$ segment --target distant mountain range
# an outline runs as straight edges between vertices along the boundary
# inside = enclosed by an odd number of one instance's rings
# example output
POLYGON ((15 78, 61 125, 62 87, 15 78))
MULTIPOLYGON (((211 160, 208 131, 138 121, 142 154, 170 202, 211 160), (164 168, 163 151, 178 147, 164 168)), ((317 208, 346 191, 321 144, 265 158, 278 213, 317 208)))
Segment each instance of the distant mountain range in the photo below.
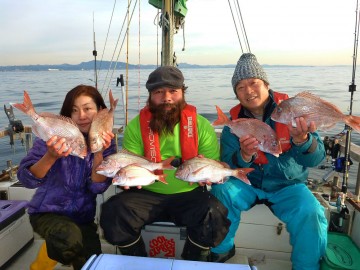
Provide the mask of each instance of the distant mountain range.
MULTIPOLYGON (((84 62, 77 64, 72 65, 70 64, 46 65, 32 65, 10 66, 0 66, 0 72, 3 71, 43 71, 66 70, 94 70, 95 65, 95 61, 93 59, 92 61, 84 62)), ((193 65, 185 63, 182 63, 177 66, 180 68, 220 68, 233 67, 236 65, 193 65)), ((98 62, 97 60, 96 65, 96 69, 105 69, 114 68, 115 64, 114 62, 106 61, 98 62)), ((118 69, 126 69, 126 62, 117 62, 116 67, 118 69)), ((154 65, 140 65, 141 69, 154 69, 158 66, 154 65)), ((128 67, 130 69, 136 69, 140 67, 138 65, 129 64, 128 67)))
MULTIPOLYGON (((71 64, 45 65, 31 65, 9 66, 0 66, 0 72, 13 71, 46 71, 63 70, 67 71, 76 70, 94 70, 95 65, 95 61, 94 60, 85 62, 78 64, 71 65, 71 64)), ((234 68, 236 64, 230 65, 200 65, 181 63, 177 65, 180 69, 185 68, 234 68)), ((96 66, 97 69, 113 69, 115 65, 115 62, 105 61, 97 61, 96 66)), ((265 64, 264 67, 281 67, 285 68, 298 67, 304 67, 315 66, 313 65, 271 65, 265 64)), ((117 62, 116 69, 126 69, 126 62, 117 62)), ((158 66, 154 65, 141 65, 140 64, 141 69, 154 69, 158 66)), ((128 67, 130 69, 138 69, 139 65, 129 64, 128 67)), ((345 66, 343 65, 333 65, 336 66, 345 66)))

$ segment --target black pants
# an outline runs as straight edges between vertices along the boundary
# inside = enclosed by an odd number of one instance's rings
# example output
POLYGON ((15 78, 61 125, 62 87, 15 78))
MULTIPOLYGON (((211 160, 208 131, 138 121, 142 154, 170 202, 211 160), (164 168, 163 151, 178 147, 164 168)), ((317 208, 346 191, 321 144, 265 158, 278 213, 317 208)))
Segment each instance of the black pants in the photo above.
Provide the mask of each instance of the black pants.
POLYGON ((77 268, 82 266, 91 255, 101 253, 101 245, 99 237, 97 233, 97 226, 95 223, 83 224, 76 224, 73 220, 68 217, 51 213, 46 213, 42 214, 30 215, 30 221, 34 231, 45 239, 49 258, 65 264, 70 264, 77 268))
POLYGON ((112 244, 122 246, 128 245, 137 240, 140 235, 143 226, 158 221, 169 221, 174 223, 178 226, 186 226, 189 237, 198 244, 207 247, 213 247, 219 244, 225 238, 231 222, 227 219, 227 209, 204 187, 200 187, 188 192, 173 194, 160 194, 140 189, 134 189, 126 190, 108 199, 102 206, 100 224, 103 229, 106 240, 112 244))

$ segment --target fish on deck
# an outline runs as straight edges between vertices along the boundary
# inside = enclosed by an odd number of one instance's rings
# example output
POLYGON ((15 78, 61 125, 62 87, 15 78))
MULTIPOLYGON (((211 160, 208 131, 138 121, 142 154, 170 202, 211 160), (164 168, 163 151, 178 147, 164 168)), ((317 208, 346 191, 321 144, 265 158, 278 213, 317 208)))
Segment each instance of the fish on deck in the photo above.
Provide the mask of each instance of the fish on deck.
POLYGON ((311 121, 315 122, 317 129, 326 131, 333 128, 339 122, 343 122, 355 130, 360 133, 360 116, 347 115, 343 114, 338 107, 331 103, 322 99, 319 97, 307 91, 299 93, 293 97, 283 101, 276 107, 271 116, 272 120, 285 124, 292 124, 292 126, 296 127, 295 118, 303 117, 309 126, 311 121))
POLYGON ((264 152, 269 153, 277 157, 282 153, 281 145, 274 130, 270 126, 263 122, 257 119, 251 118, 241 118, 234 120, 230 120, 223 112, 218 106, 216 106, 218 117, 212 124, 214 126, 224 125, 229 127, 232 133, 233 133, 239 138, 246 135, 250 135, 256 138, 259 143, 259 150, 264 152))
POLYGON ((194 157, 194 158, 187 160, 179 166, 175 174, 176 178, 189 182, 201 182, 222 183, 230 176, 235 177, 250 185, 250 182, 246 175, 255 169, 251 168, 243 168, 231 169, 226 167, 221 163, 217 161, 210 159, 202 157, 194 157))
POLYGON ((82 158, 86 157, 87 152, 87 148, 86 141, 83 134, 79 129, 77 125, 72 119, 67 117, 46 112, 40 113, 36 113, 33 104, 27 91, 24 91, 24 98, 23 103, 9 103, 14 107, 18 109, 29 116, 33 121, 32 130, 35 135, 40 138, 46 142, 53 136, 57 136, 65 139, 65 145, 67 146, 64 152, 65 152, 72 148, 72 152, 69 154, 82 158))

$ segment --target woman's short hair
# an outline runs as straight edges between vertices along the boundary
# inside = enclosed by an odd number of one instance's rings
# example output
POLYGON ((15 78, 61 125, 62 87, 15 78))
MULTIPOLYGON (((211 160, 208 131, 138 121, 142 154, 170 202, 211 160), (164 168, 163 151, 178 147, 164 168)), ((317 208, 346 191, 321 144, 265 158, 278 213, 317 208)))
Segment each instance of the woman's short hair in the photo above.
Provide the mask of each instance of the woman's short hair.
POLYGON ((104 101, 103 97, 95 87, 87 85, 78 85, 67 93, 64 100, 60 113, 60 115, 66 116, 67 117, 71 117, 72 110, 74 105, 75 99, 82 95, 92 98, 96 105, 98 110, 102 109, 107 108, 104 101))

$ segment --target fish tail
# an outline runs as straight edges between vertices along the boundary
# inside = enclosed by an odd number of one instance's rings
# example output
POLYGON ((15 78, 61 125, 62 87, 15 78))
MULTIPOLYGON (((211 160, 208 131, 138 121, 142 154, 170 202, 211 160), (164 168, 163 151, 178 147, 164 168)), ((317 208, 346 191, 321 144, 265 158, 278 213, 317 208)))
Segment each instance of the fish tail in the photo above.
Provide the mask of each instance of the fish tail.
POLYGON ((253 168, 237 168, 239 169, 235 169, 233 175, 235 177, 249 185, 251 185, 251 184, 249 180, 246 175, 255 169, 253 168))
POLYGON ((119 99, 114 100, 114 98, 112 94, 112 90, 110 89, 109 93, 110 109, 110 110, 115 111, 115 109, 117 105, 119 99))
POLYGON ((360 132, 360 117, 358 116, 351 115, 347 115, 346 117, 345 115, 345 123, 353 129, 357 131, 359 134, 360 132))
POLYGON ((156 175, 159 177, 156 179, 165 184, 169 184, 168 183, 166 180, 166 176, 168 175, 164 174, 160 174, 162 175, 156 175))
POLYGON ((22 104, 20 103, 10 103, 11 105, 12 106, 18 109, 26 114, 30 115, 34 115, 35 113, 35 111, 31 100, 30 97, 26 91, 24 91, 24 100, 22 104))
POLYGON ((171 162, 175 159, 174 155, 173 157, 168 158, 161 162, 162 166, 161 167, 162 169, 166 169, 171 170, 175 169, 174 166, 171 165, 171 162))
POLYGON ((229 122, 230 120, 223 112, 218 106, 216 106, 218 117, 213 123, 212 125, 215 126, 223 125, 229 122))

